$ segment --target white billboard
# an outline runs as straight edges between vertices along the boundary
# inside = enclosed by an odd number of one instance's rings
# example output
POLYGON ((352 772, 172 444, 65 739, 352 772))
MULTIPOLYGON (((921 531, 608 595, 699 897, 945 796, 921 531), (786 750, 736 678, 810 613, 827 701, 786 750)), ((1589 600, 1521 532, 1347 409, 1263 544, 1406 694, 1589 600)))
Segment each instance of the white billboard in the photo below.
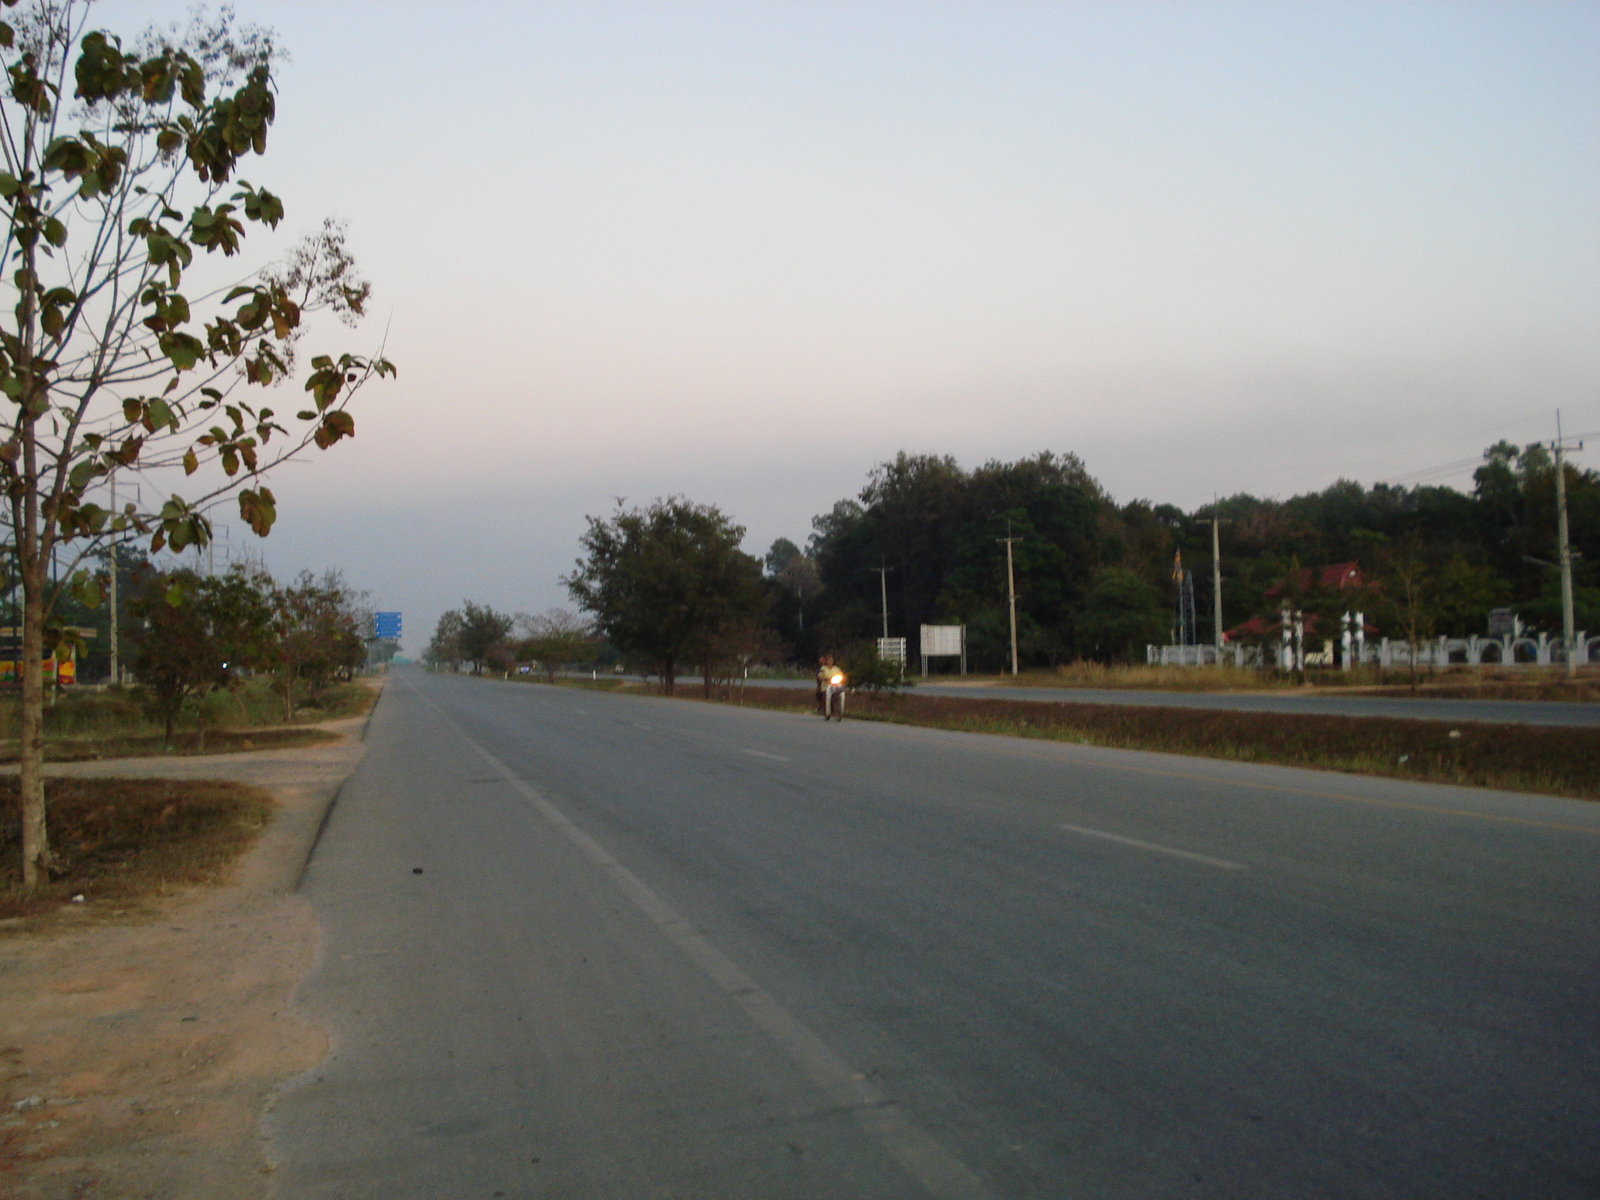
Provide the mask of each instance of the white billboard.
POLYGON ((964 652, 963 642, 964 625, 928 625, 921 625, 921 652, 924 657, 943 656, 962 656, 964 652))

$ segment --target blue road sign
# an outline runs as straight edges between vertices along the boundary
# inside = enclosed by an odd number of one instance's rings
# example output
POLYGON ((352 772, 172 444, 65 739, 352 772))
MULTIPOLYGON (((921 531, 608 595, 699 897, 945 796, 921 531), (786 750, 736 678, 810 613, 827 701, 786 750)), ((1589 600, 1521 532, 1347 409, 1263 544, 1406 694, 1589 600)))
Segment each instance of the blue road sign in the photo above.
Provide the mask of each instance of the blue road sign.
POLYGON ((379 612, 374 615, 373 625, 374 629, 373 636, 377 638, 397 638, 401 637, 402 617, 401 612, 379 612))

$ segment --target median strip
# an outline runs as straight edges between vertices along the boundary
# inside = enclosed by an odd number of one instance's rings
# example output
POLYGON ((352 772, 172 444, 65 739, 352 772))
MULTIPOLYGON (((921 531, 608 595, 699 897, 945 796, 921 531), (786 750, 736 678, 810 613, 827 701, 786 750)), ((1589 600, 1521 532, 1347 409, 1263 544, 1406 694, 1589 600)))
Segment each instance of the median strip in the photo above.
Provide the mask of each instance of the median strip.
MULTIPOLYGON (((852 693, 845 718, 1076 743, 1118 749, 1152 751, 1236 761, 1338 771, 1408 780, 1600 800, 1600 728, 1457 722, 1395 717, 1365 717, 1115 705, 920 694, 898 694, 852 693)), ((812 712, 815 703, 809 690, 752 686, 733 690, 722 702, 794 712, 812 712)))

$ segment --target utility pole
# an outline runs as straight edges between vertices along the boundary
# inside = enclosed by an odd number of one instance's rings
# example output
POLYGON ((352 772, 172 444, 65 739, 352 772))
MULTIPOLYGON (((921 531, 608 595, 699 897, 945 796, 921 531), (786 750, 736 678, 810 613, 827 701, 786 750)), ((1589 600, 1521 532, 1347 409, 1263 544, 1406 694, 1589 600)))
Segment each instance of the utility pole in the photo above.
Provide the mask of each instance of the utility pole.
MULTIPOLYGON (((1576 663, 1574 646, 1575 628, 1571 565, 1571 552, 1568 535, 1568 519, 1564 478, 1564 453, 1568 449, 1561 435, 1560 413, 1557 409, 1557 439, 1553 444, 1556 488, 1557 512, 1558 559, 1560 571, 1563 629, 1563 641, 1566 672, 1569 677, 1574 675, 1576 663)), ((1570 448, 1581 450, 1584 443, 1579 442, 1570 448)))
POLYGON ((1227 523, 1217 516, 1217 504, 1214 496, 1212 524, 1213 562, 1214 639, 1217 656, 1217 666, 1221 666, 1223 662, 1222 652, 1223 648, 1222 583, 1220 568, 1220 542, 1219 527, 1221 523, 1227 523))
POLYGON ((1024 539, 1010 536, 1010 522, 1007 521, 1008 536, 997 540, 1006 544, 1008 583, 1008 599, 1010 623, 1011 672, 1014 677, 1019 674, 1019 666, 1017 642, 1017 630, 1013 554, 1013 544, 1024 539))
MULTIPOLYGON (((119 647, 118 572, 120 553, 119 543, 114 538, 111 545, 111 556, 109 590, 109 627, 110 657, 109 661, 110 681, 113 686, 119 686, 121 681, 119 647)), ((113 518, 117 510, 115 475, 114 470, 110 476, 110 504, 113 518)))
POLYGON ((882 611, 882 637, 887 640, 889 636, 888 630, 886 581, 887 571, 893 569, 883 565, 877 568, 870 569, 880 574, 880 584, 882 611))

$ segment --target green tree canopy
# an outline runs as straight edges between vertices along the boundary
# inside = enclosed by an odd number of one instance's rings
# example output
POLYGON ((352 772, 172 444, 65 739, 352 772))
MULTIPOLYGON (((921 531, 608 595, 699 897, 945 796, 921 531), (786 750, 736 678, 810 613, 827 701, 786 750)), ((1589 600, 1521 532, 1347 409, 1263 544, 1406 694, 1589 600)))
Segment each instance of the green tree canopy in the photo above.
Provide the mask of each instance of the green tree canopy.
POLYGON ((742 622, 765 618, 767 599, 761 580, 761 564, 739 548, 745 531, 713 506, 696 504, 682 497, 670 497, 643 508, 619 509, 609 518, 590 517, 581 544, 586 553, 563 581, 576 604, 594 616, 598 630, 623 652, 655 663, 669 692, 683 663, 700 664, 709 694, 721 633, 742 622))
POLYGON ((553 682, 557 673, 563 668, 594 660, 602 646, 590 623, 566 609, 554 608, 536 616, 520 613, 514 618, 521 638, 514 647, 514 659, 519 662, 539 664, 549 681, 553 682))
POLYGON ((485 605, 479 605, 471 601, 464 601, 460 614, 460 628, 457 635, 459 652, 462 660, 472 664, 473 674, 481 674, 484 666, 495 654, 496 648, 505 641, 513 626, 513 618, 485 605))
POLYGON ((319 577, 304 571, 291 584, 274 587, 271 598, 274 611, 269 661, 283 698, 285 719, 291 719, 301 698, 321 687, 339 674, 350 675, 365 661, 365 638, 360 603, 362 596, 352 591, 336 570, 319 577))
POLYGON ((1085 596, 1080 633, 1084 657, 1123 662, 1143 662, 1145 645, 1164 643, 1168 638, 1170 615, 1158 592, 1139 572, 1120 566, 1108 566, 1099 570, 1085 596))
POLYGON ((461 611, 452 609, 441 614, 429 644, 423 654, 424 661, 434 667, 443 667, 453 671, 458 670, 463 659, 461 636, 464 624, 461 611))
POLYGON ((272 598, 272 580, 265 573, 238 566, 221 575, 201 576, 190 570, 160 572, 144 567, 128 607, 134 625, 127 633, 136 650, 133 666, 153 712, 164 722, 166 739, 172 740, 174 723, 186 700, 193 697, 202 703, 213 689, 230 685, 240 669, 259 667, 271 659, 275 614, 272 598))

